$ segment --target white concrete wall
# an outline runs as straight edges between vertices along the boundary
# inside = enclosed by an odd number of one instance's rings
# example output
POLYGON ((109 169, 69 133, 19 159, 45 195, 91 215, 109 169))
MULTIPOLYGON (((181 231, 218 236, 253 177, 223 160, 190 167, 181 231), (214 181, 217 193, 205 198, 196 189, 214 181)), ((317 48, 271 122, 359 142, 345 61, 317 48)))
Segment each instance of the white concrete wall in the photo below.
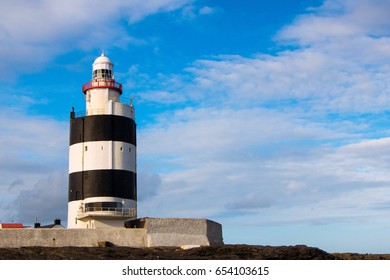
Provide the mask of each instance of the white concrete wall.
POLYGON ((86 104, 87 115, 94 115, 109 114, 127 117, 133 119, 134 119, 134 107, 130 106, 130 104, 125 104, 120 102, 120 96, 117 90, 106 88, 94 88, 87 91, 85 96, 86 104))
MULTIPOLYGON (((107 88, 92 88, 87 91, 85 96, 86 104, 87 115, 95 115, 108 114, 112 114, 112 101, 114 104, 119 102, 119 92, 113 89, 107 88)), ((127 114, 131 111, 127 109, 129 111, 127 114)))
POLYGON ((110 105, 112 109, 111 114, 115 115, 122 116, 133 119, 134 121, 134 107, 133 107, 128 104, 124 104, 119 102, 115 102, 109 101, 107 105, 109 107, 110 105))
POLYGON ((108 93, 109 89, 107 88, 94 88, 87 91, 85 96, 86 100, 86 106, 87 114, 90 115, 97 115, 104 114, 105 112, 105 104, 107 103, 108 99, 108 93))

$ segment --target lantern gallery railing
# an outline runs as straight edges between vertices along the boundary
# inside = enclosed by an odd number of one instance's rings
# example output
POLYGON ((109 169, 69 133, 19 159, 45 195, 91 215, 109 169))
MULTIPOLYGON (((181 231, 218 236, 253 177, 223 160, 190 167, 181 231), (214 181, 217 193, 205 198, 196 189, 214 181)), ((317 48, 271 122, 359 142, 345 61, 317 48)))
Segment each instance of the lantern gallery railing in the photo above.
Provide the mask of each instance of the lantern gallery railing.
POLYGON ((109 88, 118 90, 121 94, 122 92, 122 84, 115 82, 115 80, 100 80, 98 81, 93 81, 85 83, 82 87, 82 91, 85 93, 88 90, 94 88, 109 88))
POLYGON ((80 211, 79 212, 79 216, 90 216, 88 215, 97 216, 116 216, 127 217, 131 218, 132 217, 136 217, 136 208, 121 208, 101 207, 86 207, 80 211))

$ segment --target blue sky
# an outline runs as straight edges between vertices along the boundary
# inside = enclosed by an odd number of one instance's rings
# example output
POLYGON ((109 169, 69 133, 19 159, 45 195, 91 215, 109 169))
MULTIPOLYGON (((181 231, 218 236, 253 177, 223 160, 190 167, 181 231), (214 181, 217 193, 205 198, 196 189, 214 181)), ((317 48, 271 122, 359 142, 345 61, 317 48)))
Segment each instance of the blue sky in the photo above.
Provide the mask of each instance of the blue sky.
POLYGON ((85 107, 81 86, 91 79, 91 65, 102 49, 114 63, 116 80, 124 85, 124 98, 135 97, 137 130, 139 217, 195 217, 212 219, 222 224, 225 243, 234 244, 286 245, 305 244, 331 252, 390 253, 390 209, 390 124, 390 74, 390 0, 269 1, 235 1, 189 0, 37 1, 17 0, 2 3, 0 29, 0 92, 2 99, 0 106, 0 222, 16 221, 31 225, 36 217, 44 224, 56 218, 67 219, 67 188, 69 113, 72 106, 81 111, 85 107))

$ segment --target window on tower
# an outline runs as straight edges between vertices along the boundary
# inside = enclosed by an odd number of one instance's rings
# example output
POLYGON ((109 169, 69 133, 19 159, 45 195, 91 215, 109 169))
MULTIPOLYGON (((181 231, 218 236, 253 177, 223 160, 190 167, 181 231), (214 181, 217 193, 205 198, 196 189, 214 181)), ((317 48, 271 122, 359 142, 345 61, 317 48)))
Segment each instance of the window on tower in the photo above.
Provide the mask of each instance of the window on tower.
POLYGON ((85 206, 85 212, 94 211, 114 211, 122 208, 122 203, 118 202, 92 202, 90 203, 86 203, 85 206))
POLYGON ((111 79, 112 77, 112 70, 108 69, 98 69, 93 71, 93 79, 106 78, 111 79))

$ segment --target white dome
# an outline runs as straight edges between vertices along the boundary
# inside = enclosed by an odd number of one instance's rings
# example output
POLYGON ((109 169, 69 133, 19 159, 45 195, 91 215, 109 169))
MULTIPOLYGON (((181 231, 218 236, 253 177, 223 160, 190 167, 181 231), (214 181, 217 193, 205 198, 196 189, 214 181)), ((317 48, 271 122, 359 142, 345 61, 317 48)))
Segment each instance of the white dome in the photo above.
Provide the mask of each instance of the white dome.
POLYGON ((101 56, 96 59, 92 65, 92 79, 102 78, 109 79, 114 79, 114 75, 113 66, 114 66, 110 59, 103 54, 102 52, 101 56))
POLYGON ((97 64, 106 63, 112 64, 111 60, 102 53, 101 56, 96 59, 95 60, 93 64, 97 64))

